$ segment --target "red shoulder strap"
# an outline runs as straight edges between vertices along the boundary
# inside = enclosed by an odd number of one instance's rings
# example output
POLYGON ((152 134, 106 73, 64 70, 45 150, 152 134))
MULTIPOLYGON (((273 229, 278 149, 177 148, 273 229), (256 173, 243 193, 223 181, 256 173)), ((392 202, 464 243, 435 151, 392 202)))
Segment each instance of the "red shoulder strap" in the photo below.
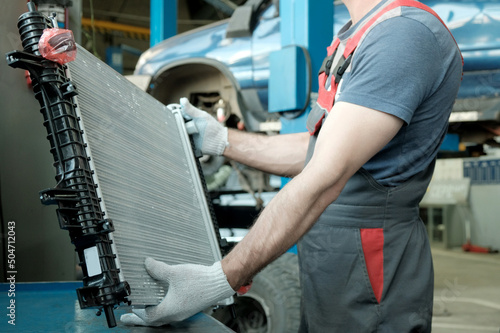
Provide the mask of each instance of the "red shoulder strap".
POLYGON ((333 42, 331 46, 327 47, 327 56, 329 56, 333 55, 334 51, 336 50, 340 43, 340 40, 337 36, 333 42))

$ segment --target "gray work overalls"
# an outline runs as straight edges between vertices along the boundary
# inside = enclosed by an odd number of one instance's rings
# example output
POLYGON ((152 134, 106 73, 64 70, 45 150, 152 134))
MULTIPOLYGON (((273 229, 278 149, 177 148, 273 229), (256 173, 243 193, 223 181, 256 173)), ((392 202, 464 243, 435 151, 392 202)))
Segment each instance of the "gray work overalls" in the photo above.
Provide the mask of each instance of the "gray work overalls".
MULTIPOLYGON (((360 169, 347 183, 338 199, 326 209, 313 227, 298 243, 298 248, 302 294, 301 319, 301 332, 353 332, 357 333, 374 332, 430 332, 433 300, 433 269, 430 249, 425 227, 420 218, 418 205, 429 183, 433 169, 433 164, 398 187, 387 188, 377 183, 367 171, 360 169)), ((317 139, 315 135, 311 140, 311 148, 317 139)))
MULTIPOLYGON (((431 179, 434 166, 434 161, 426 169, 396 187, 385 187, 379 184, 363 167, 349 180, 337 200, 328 207, 312 228, 298 243, 298 250, 301 275, 302 300, 300 332, 339 332, 346 333, 387 332, 403 333, 408 332, 430 332, 433 301, 433 268, 430 247, 425 227, 419 216, 419 204, 431 179)), ((415 1, 397 0, 379 9, 367 23, 360 27, 342 50, 338 49, 340 40, 335 40, 328 49, 328 53, 319 76, 320 87, 318 100, 307 121, 307 127, 311 134, 307 162, 312 156, 318 133, 325 118, 333 106, 338 85, 344 72, 348 67, 357 45, 371 25, 377 24, 376 18, 398 6, 411 6, 425 9, 429 8, 415 1), (330 67, 336 70, 329 79, 330 67), (337 50, 343 52, 341 57, 335 55, 337 50), (331 89, 325 89, 326 84, 331 85, 331 89)))

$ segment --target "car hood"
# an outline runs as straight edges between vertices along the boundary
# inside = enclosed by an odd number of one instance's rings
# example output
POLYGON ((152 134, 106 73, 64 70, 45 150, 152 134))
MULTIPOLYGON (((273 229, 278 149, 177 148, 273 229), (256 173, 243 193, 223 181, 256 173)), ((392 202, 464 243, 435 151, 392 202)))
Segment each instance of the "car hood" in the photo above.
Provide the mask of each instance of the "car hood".
POLYGON ((212 24, 203 26, 199 28, 174 36, 159 43, 142 54, 136 66, 136 70, 135 74, 152 74, 157 71, 157 67, 174 60, 197 57, 203 57, 217 48, 221 46, 222 42, 225 38, 225 31, 229 20, 223 20, 212 24))

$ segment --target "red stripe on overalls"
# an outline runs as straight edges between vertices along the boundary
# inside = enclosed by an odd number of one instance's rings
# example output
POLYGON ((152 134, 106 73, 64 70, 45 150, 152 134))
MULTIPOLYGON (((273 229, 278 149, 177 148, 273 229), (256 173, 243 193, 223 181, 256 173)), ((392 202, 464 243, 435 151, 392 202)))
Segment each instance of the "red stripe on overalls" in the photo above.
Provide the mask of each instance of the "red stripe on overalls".
POLYGON ((362 245, 367 271, 372 288, 376 299, 380 303, 382 295, 384 282, 384 272, 383 267, 384 257, 383 253, 384 243, 384 232, 382 228, 373 228, 371 229, 360 229, 360 233, 362 245))

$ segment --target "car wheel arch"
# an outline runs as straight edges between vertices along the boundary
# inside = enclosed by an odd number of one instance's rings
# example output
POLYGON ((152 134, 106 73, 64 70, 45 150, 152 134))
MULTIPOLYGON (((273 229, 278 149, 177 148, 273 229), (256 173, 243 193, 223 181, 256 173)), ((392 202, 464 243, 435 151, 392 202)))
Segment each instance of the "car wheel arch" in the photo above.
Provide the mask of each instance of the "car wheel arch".
POLYGON ((180 97, 190 97, 189 94, 194 92, 203 93, 207 93, 218 90, 222 98, 230 102, 231 107, 236 114, 241 117, 241 111, 246 109, 240 94, 241 89, 239 83, 226 65, 214 59, 202 58, 191 58, 184 60, 180 60, 172 62, 158 70, 156 75, 153 76, 147 92, 164 104, 174 103, 178 103, 180 97))

